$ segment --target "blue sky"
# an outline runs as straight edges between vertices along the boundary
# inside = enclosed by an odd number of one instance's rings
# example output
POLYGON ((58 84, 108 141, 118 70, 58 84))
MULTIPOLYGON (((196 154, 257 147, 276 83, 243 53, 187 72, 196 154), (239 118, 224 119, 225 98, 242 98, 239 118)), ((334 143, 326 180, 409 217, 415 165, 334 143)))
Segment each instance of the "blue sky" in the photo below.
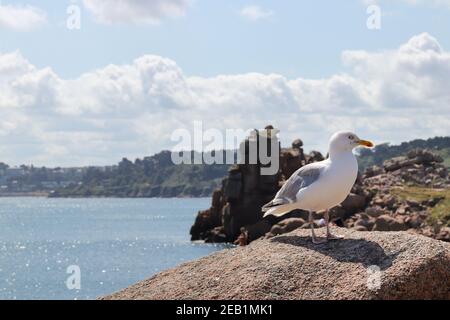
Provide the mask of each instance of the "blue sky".
POLYGON ((191 130, 193 121, 204 121, 205 127, 224 131, 229 128, 250 129, 271 123, 281 129, 280 136, 284 145, 299 137, 303 139, 307 150, 316 149, 326 152, 328 138, 335 130, 346 129, 355 130, 360 136, 376 141, 397 143, 408 140, 450 134, 450 94, 446 87, 450 80, 450 0, 388 0, 305 1, 291 0, 263 1, 149 0, 3 1, 0 8, 0 160, 11 164, 32 163, 37 165, 62 166, 115 163, 124 156, 131 158, 140 157, 173 147, 171 135, 175 129, 191 130), (81 9, 81 30, 67 30, 67 9, 72 3, 81 9), (368 6, 375 3, 381 10, 381 29, 369 30, 366 25, 368 6))
POLYGON ((44 9, 48 14, 49 24, 32 32, 12 32, 0 29, 0 51, 6 52, 18 49, 37 67, 50 66, 63 77, 75 77, 94 68, 99 68, 111 63, 122 64, 149 53, 175 59, 187 75, 210 76, 221 74, 255 72, 278 73, 291 77, 321 78, 342 71, 340 55, 343 50, 354 49, 377 50, 394 48, 416 34, 426 31, 438 39, 443 47, 450 48, 450 8, 430 5, 412 5, 402 1, 384 1, 379 4, 384 13, 381 30, 371 31, 366 28, 366 5, 362 0, 340 1, 325 0, 311 1, 294 1, 290 0, 262 1, 197 0, 187 9, 184 18, 163 18, 159 25, 104 25, 95 23, 91 13, 82 8, 81 31, 70 31, 65 28, 66 11, 69 1, 3 1, 3 4, 28 4, 44 9), (238 14, 243 7, 255 4, 274 13, 272 17, 260 21, 249 21, 238 14))

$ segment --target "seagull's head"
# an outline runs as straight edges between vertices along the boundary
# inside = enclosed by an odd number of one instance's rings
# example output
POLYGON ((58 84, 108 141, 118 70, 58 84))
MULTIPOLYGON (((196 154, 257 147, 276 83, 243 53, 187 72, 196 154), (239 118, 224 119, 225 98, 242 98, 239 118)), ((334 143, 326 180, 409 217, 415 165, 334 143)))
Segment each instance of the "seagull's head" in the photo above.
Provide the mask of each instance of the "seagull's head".
POLYGON ((355 148, 360 146, 372 148, 374 144, 367 140, 360 139, 357 135, 352 132, 348 131, 341 131, 334 133, 330 140, 330 153, 345 152, 351 151, 355 148))

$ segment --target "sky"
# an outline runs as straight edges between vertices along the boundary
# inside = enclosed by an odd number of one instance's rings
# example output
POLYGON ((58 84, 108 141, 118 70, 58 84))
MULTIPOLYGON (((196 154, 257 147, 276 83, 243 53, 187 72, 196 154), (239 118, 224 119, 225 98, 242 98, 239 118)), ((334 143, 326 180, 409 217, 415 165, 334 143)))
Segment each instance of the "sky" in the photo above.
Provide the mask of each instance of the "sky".
MULTIPOLYGON (((348 129, 377 143, 385 142, 398 143, 409 140, 450 134, 450 0, 384 0, 310 1, 288 0, 266 1, 194 0, 84 0, 60 1, 40 0, 4 1, 0 2, 0 161, 13 165, 28 164, 52 166, 107 165, 117 163, 123 156, 133 159, 175 147, 172 135, 178 128, 193 131, 194 121, 202 121, 204 129, 217 129, 225 134, 226 130, 260 128, 270 123, 279 128, 282 145, 288 145, 296 138, 302 138, 306 150, 317 149, 326 153, 328 138, 334 131, 348 129)), ((204 142, 205 147, 221 147, 219 143, 204 142)))

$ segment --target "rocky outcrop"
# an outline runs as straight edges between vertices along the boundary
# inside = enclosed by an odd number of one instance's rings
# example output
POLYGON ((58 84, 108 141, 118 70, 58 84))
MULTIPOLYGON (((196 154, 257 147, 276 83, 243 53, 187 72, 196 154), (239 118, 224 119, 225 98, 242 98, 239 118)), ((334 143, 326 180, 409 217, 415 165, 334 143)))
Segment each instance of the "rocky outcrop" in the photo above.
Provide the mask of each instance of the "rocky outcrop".
MULTIPOLYGON (((250 161, 249 150, 257 150, 257 154, 260 154, 259 150, 262 140, 266 140, 269 151, 271 145, 277 145, 280 149, 280 144, 276 135, 278 131, 271 126, 267 126, 264 130, 254 130, 247 139, 241 143, 240 150, 245 161, 232 167, 229 171, 228 177, 223 180, 222 188, 213 193, 213 199, 211 208, 199 212, 190 232, 192 240, 204 240, 208 242, 235 242, 241 244, 246 244, 268 233, 273 225, 281 219, 276 219, 272 221, 262 220, 261 207, 272 199, 283 183, 296 170, 307 163, 319 161, 324 159, 320 152, 316 152, 306 155, 302 149, 303 143, 300 139, 296 139, 290 148, 280 150, 279 166, 280 170, 274 175, 262 175, 261 170, 264 166, 258 157, 256 163, 250 161)), ((295 217, 304 216, 304 212, 299 211, 291 213, 288 217, 295 217)))
MULTIPOLYGON (((413 149, 404 156, 386 160, 382 167, 375 166, 367 169, 364 174, 360 174, 350 194, 342 203, 331 210, 332 219, 335 224, 361 231, 396 231, 407 230, 445 241, 450 241, 450 212, 447 220, 430 222, 429 216, 434 207, 447 200, 440 195, 431 195, 419 201, 406 195, 405 188, 420 187, 429 190, 448 190, 450 186, 450 179, 448 170, 442 163, 441 157, 426 149, 413 149)), ((296 210, 281 218, 270 217, 262 220, 261 206, 271 200, 286 179, 299 168, 306 164, 325 159, 319 152, 312 152, 308 155, 304 154, 302 141, 298 139, 292 143, 292 148, 281 149, 280 158, 280 171, 272 176, 261 176, 261 164, 240 164, 231 169, 228 177, 224 180, 222 190, 215 191, 211 208, 200 212, 191 230, 192 241, 202 239, 208 242, 232 242, 243 245, 264 236, 268 237, 292 231, 291 224, 299 224, 301 220, 289 220, 283 223, 284 219, 300 219, 307 220, 307 212, 296 210)), ((270 143, 279 144, 275 135, 268 133, 274 128, 269 126, 264 130, 256 132, 242 143, 247 151, 253 143, 258 145, 260 139, 269 139, 270 143)), ((323 218, 321 213, 316 213, 315 219, 323 218)))
MULTIPOLYGON (((344 226, 361 231, 391 231, 408 230, 445 241, 450 241, 450 229, 445 221, 439 221, 433 224, 427 223, 431 210, 445 199, 437 191, 442 190, 448 190, 450 186, 450 177, 447 169, 442 163, 442 158, 434 154, 430 150, 416 149, 409 152, 407 156, 394 158, 384 162, 383 167, 375 167, 369 168, 355 185, 352 191, 367 200, 351 208, 354 214, 347 215, 341 220, 344 226), (420 201, 410 197, 407 189, 411 187, 419 190, 428 190, 430 195, 419 194, 420 201)), ((350 208, 346 208, 346 214, 350 208)))
POLYGON ((366 171, 365 178, 367 178, 366 186, 378 186, 378 188, 385 188, 394 186, 415 185, 419 185, 437 188, 450 188, 450 180, 448 170, 442 163, 442 158, 428 150, 420 149, 416 149, 409 152, 407 156, 394 158, 384 162, 383 168, 375 167, 370 168, 366 171))
POLYGON ((270 231, 266 234, 266 238, 270 238, 274 236, 290 232, 305 225, 305 220, 301 218, 287 218, 289 219, 285 219, 271 227, 270 231))
MULTIPOLYGON (((224 300, 243 299, 259 300, 264 299, 450 299, 450 244, 425 237, 404 232, 362 232, 341 228, 334 228, 333 233, 345 235, 345 239, 317 245, 311 243, 309 230, 298 229, 290 233, 265 239, 255 241, 248 246, 225 250, 206 257, 163 272, 117 293, 108 296, 103 299, 220 299, 224 300)), ((324 228, 318 230, 320 236, 324 236, 324 228)))

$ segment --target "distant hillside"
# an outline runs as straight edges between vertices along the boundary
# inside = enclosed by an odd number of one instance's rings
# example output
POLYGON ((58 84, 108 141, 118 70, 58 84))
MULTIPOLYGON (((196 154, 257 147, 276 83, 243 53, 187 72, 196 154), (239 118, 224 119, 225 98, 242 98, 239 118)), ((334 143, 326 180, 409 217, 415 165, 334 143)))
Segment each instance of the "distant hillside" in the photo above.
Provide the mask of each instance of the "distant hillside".
POLYGON ((51 194, 52 197, 184 197, 192 197, 210 196, 213 190, 220 186, 223 177, 227 175, 229 165, 194 165, 186 164, 176 165, 172 163, 170 151, 164 151, 153 156, 142 159, 137 159, 133 162, 125 158, 116 166, 108 168, 88 168, 81 183, 75 184, 58 189, 51 194))
POLYGON ((58 188, 79 183, 85 174, 85 168, 57 168, 35 167, 32 165, 22 165, 19 167, 11 167, 4 163, 0 162, 0 196, 32 196, 36 195, 43 196, 58 188))
POLYGON ((395 157, 404 155, 411 150, 416 148, 429 149, 438 154, 444 159, 444 164, 450 168, 450 137, 436 137, 425 140, 418 139, 408 142, 404 142, 399 145, 391 145, 388 143, 378 145, 372 149, 361 149, 358 159, 360 170, 363 171, 368 167, 375 165, 381 166, 385 160, 395 157))
MULTIPOLYGON (((204 164, 198 165, 192 165, 188 164, 178 165, 173 164, 170 151, 164 151, 153 156, 142 159, 138 159, 133 162, 124 158, 118 165, 110 167, 100 167, 84 168, 84 173, 81 182, 74 183, 54 190, 50 196, 55 197, 195 197, 210 196, 213 190, 220 187, 222 180, 227 174, 230 165, 208 165, 204 164)), ((414 148, 425 148, 433 150, 444 158, 446 165, 450 168, 450 137, 438 137, 426 140, 416 140, 398 145, 381 144, 372 150, 366 149, 361 150, 359 157, 360 169, 363 170, 369 166, 382 164, 384 160, 397 156, 403 155, 414 148)), ((192 158, 195 153, 191 153, 192 158)))

